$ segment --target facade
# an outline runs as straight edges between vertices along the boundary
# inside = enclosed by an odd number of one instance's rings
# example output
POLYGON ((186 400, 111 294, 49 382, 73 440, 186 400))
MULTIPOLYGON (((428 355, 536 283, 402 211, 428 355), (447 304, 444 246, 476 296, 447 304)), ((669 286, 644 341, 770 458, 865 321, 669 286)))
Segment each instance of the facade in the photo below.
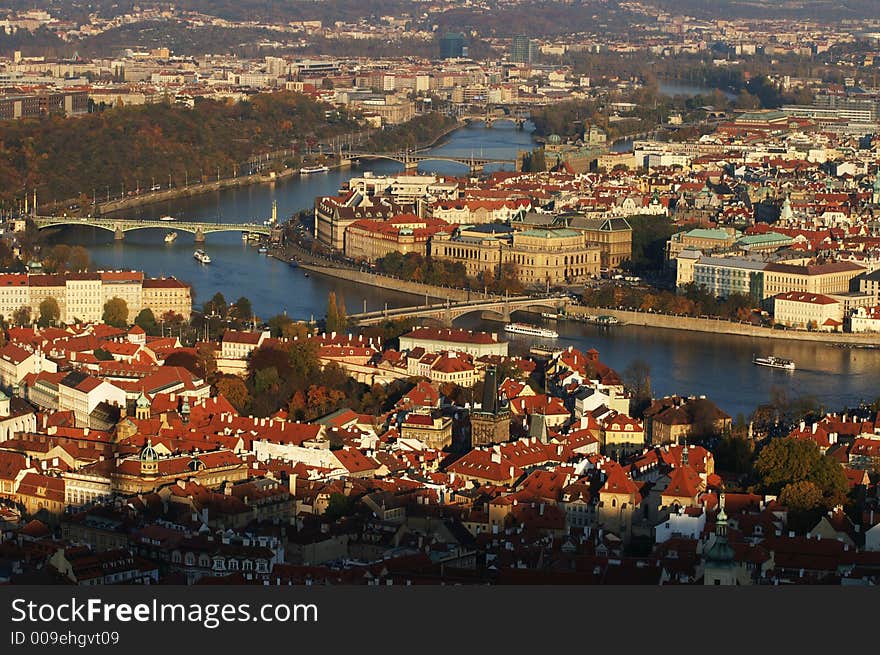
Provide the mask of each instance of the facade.
POLYGON ((373 262, 392 252, 399 252, 403 254, 414 253, 426 255, 430 238, 435 234, 446 231, 450 227, 445 221, 434 219, 423 219, 411 214, 404 214, 384 221, 364 219, 355 221, 349 225, 344 234, 344 253, 349 258, 373 262))
POLYGON ((498 274, 504 265, 514 265, 521 283, 532 286, 556 285, 585 281, 601 272, 601 251, 599 247, 588 242, 585 233, 567 228, 537 228, 516 232, 511 235, 500 237, 463 228, 453 235, 439 233, 431 241, 431 255, 435 258, 464 264, 468 275, 473 277, 483 272, 498 274))
POLYGON ((436 416, 430 413, 424 413, 410 412, 401 425, 401 435, 403 439, 415 439, 423 443, 429 448, 439 450, 452 445, 452 419, 447 416, 436 416))
POLYGON ((579 215, 562 217, 568 227, 583 233, 588 243, 598 247, 600 252, 600 261, 601 267, 606 269, 617 268, 625 261, 629 260, 632 255, 632 228, 625 218, 621 217, 605 218, 591 218, 579 215))
POLYGON ((667 260, 671 261, 677 258, 682 251, 688 248, 697 249, 705 253, 719 252, 731 248, 740 236, 739 232, 732 228, 717 228, 711 229, 697 228, 687 231, 673 234, 666 246, 667 260))
MULTIPOLYGON (((761 261, 737 257, 701 257, 693 262, 693 280, 688 280, 684 273, 688 267, 686 263, 677 275, 677 282, 682 286, 691 281, 716 296, 725 298, 733 294, 741 294, 749 296, 757 303, 766 297, 764 290, 764 270, 767 264, 761 261)), ((684 261, 687 261, 687 252, 682 253, 684 261)))
POLYGON ((23 307, 30 307, 33 320, 38 319, 39 305, 48 298, 52 298, 58 303, 60 323, 83 322, 98 322, 102 320, 104 304, 113 297, 118 297, 126 301, 129 322, 144 308, 151 308, 158 321, 165 312, 171 311, 189 320, 192 306, 190 286, 173 278, 150 279, 144 277, 143 273, 126 271, 103 271, 94 273, 41 274, 0 274, 0 315, 11 318, 15 311, 23 307))
POLYGON ((191 286, 173 277, 167 278, 148 278, 143 281, 142 289, 143 307, 151 309, 156 319, 160 320, 167 314, 174 314, 182 316, 185 321, 189 321, 192 311, 191 286))
POLYGON ((855 333, 866 332, 880 332, 880 306, 874 306, 870 307, 858 307, 850 317, 850 331, 855 333))
POLYGON ((635 453, 641 452, 645 446, 645 429, 639 421, 623 414, 620 414, 607 421, 603 427, 604 441, 606 452, 610 457, 623 458, 635 453))
POLYGON ((538 50, 537 43, 525 35, 515 35, 512 40, 510 52, 510 60, 515 63, 529 64, 533 62, 536 56, 538 50))
POLYGON ((426 352, 455 351, 465 353, 474 357, 481 357, 487 355, 508 356, 508 342, 499 341, 497 333, 475 332, 462 329, 444 329, 425 327, 415 329, 399 338, 400 349, 408 351, 418 348, 424 348, 426 352))
POLYGON ((793 265, 772 263, 767 265, 764 271, 764 298, 791 291, 797 291, 816 294, 825 294, 844 293, 849 291, 851 280, 864 272, 864 267, 848 262, 834 262, 823 264, 793 265))
POLYGON ((814 329, 824 331, 831 331, 840 329, 843 324, 843 307, 834 299, 825 295, 800 292, 786 292, 773 297, 773 314, 776 322, 791 327, 799 329, 814 329))
POLYGON ((444 59, 460 58, 464 56, 465 46, 465 38, 463 33, 447 33, 439 40, 440 58, 444 59))

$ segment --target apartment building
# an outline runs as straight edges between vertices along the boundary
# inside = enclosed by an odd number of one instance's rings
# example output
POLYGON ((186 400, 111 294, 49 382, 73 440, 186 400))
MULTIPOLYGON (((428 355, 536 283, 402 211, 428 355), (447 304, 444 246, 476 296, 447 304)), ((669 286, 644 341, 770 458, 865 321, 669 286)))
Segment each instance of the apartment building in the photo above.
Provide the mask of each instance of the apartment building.
POLYGON ((128 321, 132 320, 144 308, 150 308, 158 319, 169 310, 188 319, 191 313, 192 303, 190 286, 173 278, 148 279, 140 272, 103 271, 92 273, 39 274, 0 274, 0 315, 11 318, 15 311, 23 307, 30 308, 33 319, 39 318, 39 305, 50 297, 57 302, 59 310, 59 322, 101 322, 105 303, 115 296, 125 300, 129 310, 128 321))

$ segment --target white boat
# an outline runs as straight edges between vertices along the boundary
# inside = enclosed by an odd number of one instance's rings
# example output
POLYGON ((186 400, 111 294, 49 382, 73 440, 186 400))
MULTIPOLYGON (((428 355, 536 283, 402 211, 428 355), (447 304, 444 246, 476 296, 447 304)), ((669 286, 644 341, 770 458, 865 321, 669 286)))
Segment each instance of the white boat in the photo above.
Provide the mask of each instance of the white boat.
POLYGON ((521 334, 544 338, 558 338, 559 334, 553 330, 532 325, 520 323, 510 323, 505 326, 504 331, 515 334, 521 334))
POLYGON ((172 221, 177 220, 172 216, 168 215, 164 215, 159 218, 160 221, 172 221))
POLYGON ((787 370, 795 370, 797 365, 791 360, 771 355, 766 357, 753 357, 753 363, 757 365, 787 370))
POLYGON ((325 165, 320 166, 304 167, 300 169, 300 174, 304 174, 303 175, 316 173, 327 172, 331 169, 325 165))
POLYGON ((171 231, 167 233, 166 234, 164 240, 166 244, 170 244, 174 242, 178 236, 177 232, 171 231))
POLYGON ((268 249, 266 246, 262 246, 258 248, 258 253, 263 254, 264 254, 268 253, 268 249))
POLYGON ((195 259, 201 263, 206 264, 211 263, 211 259, 209 255, 203 250, 197 249, 193 255, 195 259))
POLYGON ((541 314, 542 318, 548 319, 551 320, 556 320, 560 317, 557 313, 543 312, 541 314))

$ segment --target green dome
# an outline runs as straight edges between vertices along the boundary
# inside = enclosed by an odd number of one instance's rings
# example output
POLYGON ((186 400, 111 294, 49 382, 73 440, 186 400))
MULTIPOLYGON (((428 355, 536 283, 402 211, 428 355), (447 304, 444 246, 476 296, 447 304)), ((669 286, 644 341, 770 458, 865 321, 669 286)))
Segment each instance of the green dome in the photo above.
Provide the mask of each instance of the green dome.
POLYGON ((159 456, 157 452, 152 445, 151 440, 148 440, 147 443, 142 450, 140 454, 140 462, 151 462, 159 460, 159 456))
POLYGON ((562 140, 560 136, 561 135, 556 134, 551 134, 548 138, 548 143, 555 145, 561 144, 562 140))

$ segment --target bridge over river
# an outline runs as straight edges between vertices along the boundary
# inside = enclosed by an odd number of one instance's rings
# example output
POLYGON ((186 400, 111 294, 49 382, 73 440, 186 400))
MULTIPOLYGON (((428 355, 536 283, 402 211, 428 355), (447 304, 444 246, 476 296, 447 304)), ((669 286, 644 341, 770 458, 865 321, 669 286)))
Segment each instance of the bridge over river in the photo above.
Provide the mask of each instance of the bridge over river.
POLYGON ((450 327, 457 317, 480 311, 485 317, 509 322, 512 312, 519 310, 537 312, 564 313, 570 300, 566 295, 552 296, 523 296, 459 302, 450 302, 428 305, 383 310, 349 315, 349 319, 361 326, 376 325, 392 319, 415 318, 429 319, 450 327))
POLYGON ((87 226, 106 230, 112 232, 116 240, 122 240, 126 232, 145 229, 161 229, 188 232, 194 234, 196 244, 204 242, 206 234, 214 232, 240 232, 244 234, 250 233, 270 236, 274 225, 254 223, 215 223, 192 221, 123 218, 97 218, 91 217, 83 218, 59 216, 35 216, 33 220, 38 229, 69 226, 87 226))

